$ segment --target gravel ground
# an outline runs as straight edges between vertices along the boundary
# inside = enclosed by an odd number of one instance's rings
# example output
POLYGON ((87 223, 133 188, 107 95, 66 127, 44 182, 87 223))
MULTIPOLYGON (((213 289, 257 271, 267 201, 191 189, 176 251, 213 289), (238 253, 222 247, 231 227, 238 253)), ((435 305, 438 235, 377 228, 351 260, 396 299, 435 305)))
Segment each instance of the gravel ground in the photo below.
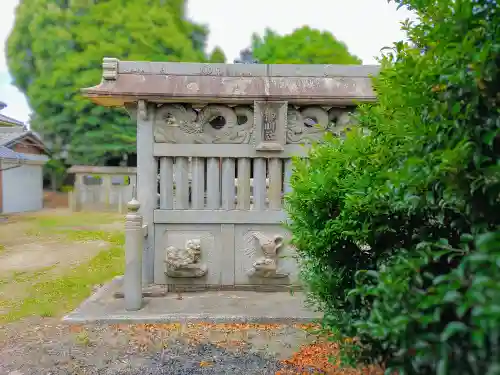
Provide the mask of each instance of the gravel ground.
MULTIPOLYGON (((0 374, 21 375, 85 375, 93 374, 106 375, 179 375, 216 374, 273 375, 284 367, 279 361, 287 358, 302 345, 312 340, 302 328, 289 326, 234 326, 210 325, 176 326, 169 325, 115 326, 66 326, 54 319, 47 318, 13 323, 0 328, 0 374)), ((316 371, 300 371, 296 369, 289 369, 283 374, 320 374, 316 371)))

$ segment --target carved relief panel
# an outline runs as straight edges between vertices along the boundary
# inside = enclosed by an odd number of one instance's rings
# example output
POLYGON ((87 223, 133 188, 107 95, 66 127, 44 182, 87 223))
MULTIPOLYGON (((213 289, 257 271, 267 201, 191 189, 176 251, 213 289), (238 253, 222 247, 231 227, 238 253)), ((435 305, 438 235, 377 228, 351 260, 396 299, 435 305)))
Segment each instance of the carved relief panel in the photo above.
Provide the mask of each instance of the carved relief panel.
POLYGON ((220 230, 219 226, 213 225, 173 225, 155 224, 155 283, 202 284, 218 284, 221 279, 222 268, 220 261, 221 242, 219 234, 220 230))
POLYGON ((353 108, 310 106, 299 107, 285 102, 277 102, 255 101, 253 106, 249 105, 245 106, 207 105, 201 108, 186 104, 166 104, 159 107, 155 116, 154 133, 155 142, 160 143, 195 144, 254 144, 256 150, 269 151, 283 151, 285 144, 306 144, 321 141, 325 132, 330 132, 339 137, 344 137, 346 129, 353 125, 351 115, 353 108))
POLYGON ((267 284, 272 285, 291 285, 299 283, 298 274, 298 267, 296 262, 294 249, 288 243, 288 233, 277 225, 254 225, 250 226, 242 225, 235 228, 235 283, 240 284, 263 285, 267 284))
POLYGON ((333 107, 328 110, 320 106, 313 106, 297 107, 289 105, 287 114, 286 142, 290 144, 306 144, 316 142, 320 142, 324 136, 325 132, 329 132, 338 137, 344 137, 347 129, 353 125, 351 117, 352 108, 343 108, 333 107))
POLYGON ((259 253, 253 263, 251 268, 248 273, 248 277, 277 278, 287 278, 289 273, 278 270, 278 253, 284 246, 284 239, 282 235, 276 234, 270 236, 266 235, 261 232, 255 231, 247 234, 252 246, 249 249, 255 250, 259 253))
POLYGON ((254 102, 255 128, 255 138, 256 150, 269 151, 280 151, 284 150, 285 140, 285 129, 287 121, 287 102, 269 102, 258 101, 254 102))
POLYGON ((174 104, 165 104, 158 108, 154 128, 154 138, 156 143, 199 144, 249 144, 254 130, 254 118, 253 109, 249 106, 237 106, 233 107, 222 105, 208 105, 200 109, 194 107, 190 105, 174 104))
POLYGON ((205 276, 208 270, 206 264, 201 263, 202 247, 200 238, 187 239, 183 248, 178 248, 174 246, 169 246, 166 248, 165 269, 165 274, 170 277, 177 278, 197 278, 205 276))

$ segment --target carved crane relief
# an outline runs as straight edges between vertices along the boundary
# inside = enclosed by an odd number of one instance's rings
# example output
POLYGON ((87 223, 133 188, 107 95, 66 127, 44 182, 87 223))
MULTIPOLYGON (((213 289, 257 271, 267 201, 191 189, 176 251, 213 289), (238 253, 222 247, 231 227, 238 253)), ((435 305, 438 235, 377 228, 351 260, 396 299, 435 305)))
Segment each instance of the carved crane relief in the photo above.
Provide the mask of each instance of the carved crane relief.
POLYGON ((254 232, 251 234, 253 239, 255 248, 260 249, 263 255, 255 260, 249 273, 249 277, 278 278, 285 278, 289 276, 287 273, 278 272, 278 251, 284 247, 284 238, 280 235, 276 235, 269 237, 259 232, 254 232))

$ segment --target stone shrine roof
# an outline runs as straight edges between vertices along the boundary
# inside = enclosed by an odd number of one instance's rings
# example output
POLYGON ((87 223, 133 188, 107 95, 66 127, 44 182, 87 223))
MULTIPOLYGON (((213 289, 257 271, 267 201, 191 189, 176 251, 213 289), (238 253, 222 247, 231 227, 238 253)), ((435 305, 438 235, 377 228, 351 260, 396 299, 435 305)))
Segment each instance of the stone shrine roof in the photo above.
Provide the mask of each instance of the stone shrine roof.
POLYGON ((379 66, 371 65, 303 65, 281 64, 219 64, 160 62, 144 62, 122 61, 112 58, 104 58, 102 83, 94 87, 82 89, 82 93, 96 103, 105 106, 121 106, 140 100, 156 102, 186 102, 206 104, 212 102, 235 104, 252 103, 256 100, 285 100, 292 103, 353 105, 358 102, 373 102, 376 98, 372 87, 371 76, 378 74, 379 66))

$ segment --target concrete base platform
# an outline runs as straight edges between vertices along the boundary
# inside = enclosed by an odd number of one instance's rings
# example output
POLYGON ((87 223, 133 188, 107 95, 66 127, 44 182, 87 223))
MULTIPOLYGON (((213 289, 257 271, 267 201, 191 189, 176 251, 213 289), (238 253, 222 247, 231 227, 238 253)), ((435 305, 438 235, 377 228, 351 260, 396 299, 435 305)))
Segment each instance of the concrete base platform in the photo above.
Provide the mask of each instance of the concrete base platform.
POLYGON ((71 324, 104 323, 114 324, 119 323, 141 324, 148 323, 194 323, 199 322, 222 323, 280 323, 284 324, 308 322, 321 318, 321 314, 305 306, 303 292, 262 292, 240 291, 214 291, 183 293, 169 293, 161 297, 144 297, 144 307, 138 311, 126 311, 124 307, 124 299, 114 297, 121 291, 122 277, 118 277, 98 290, 75 310, 64 317, 63 321, 71 324))

